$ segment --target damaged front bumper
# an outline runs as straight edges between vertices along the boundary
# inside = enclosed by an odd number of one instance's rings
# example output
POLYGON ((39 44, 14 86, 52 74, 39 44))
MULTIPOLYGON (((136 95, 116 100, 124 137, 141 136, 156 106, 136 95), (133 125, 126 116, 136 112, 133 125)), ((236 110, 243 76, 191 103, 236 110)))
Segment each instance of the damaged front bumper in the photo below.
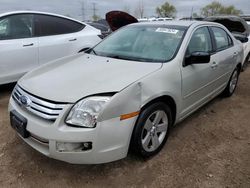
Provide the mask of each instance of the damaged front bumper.
POLYGON ((96 164, 105 163, 121 159, 127 156, 131 136, 135 122, 136 122, 137 116, 121 121, 120 117, 114 118, 100 122, 98 122, 96 128, 83 128, 69 127, 64 123, 65 117, 69 110, 71 109, 72 105, 67 105, 55 122, 50 121, 40 118, 21 107, 11 98, 9 105, 9 110, 10 112, 14 110, 19 114, 27 119, 27 124, 26 129, 31 135, 27 138, 20 137, 29 145, 41 153, 49 157, 70 163, 77 164, 96 164))

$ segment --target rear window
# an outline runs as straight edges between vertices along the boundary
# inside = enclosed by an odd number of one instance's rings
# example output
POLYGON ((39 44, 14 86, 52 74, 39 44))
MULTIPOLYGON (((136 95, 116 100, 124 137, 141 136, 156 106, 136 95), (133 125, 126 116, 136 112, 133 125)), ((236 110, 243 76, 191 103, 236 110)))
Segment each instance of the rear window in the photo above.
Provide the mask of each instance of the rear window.
POLYGON ((227 34, 227 32, 221 28, 217 27, 212 27, 212 30, 214 34, 216 46, 216 49, 217 51, 225 49, 230 47, 231 45, 232 47, 232 41, 231 37, 227 34))
POLYGON ((25 38, 29 38, 33 36, 33 30, 34 32, 33 25, 33 16, 30 14, 19 14, 15 15, 7 16, 5 17, 0 19, 0 40, 18 39, 25 38))
POLYGON ((36 31, 36 35, 41 36, 45 36, 56 35, 72 33, 77 32, 81 30, 86 26, 82 24, 74 21, 63 18, 58 17, 54 16, 44 15, 36 15, 35 17, 36 31))

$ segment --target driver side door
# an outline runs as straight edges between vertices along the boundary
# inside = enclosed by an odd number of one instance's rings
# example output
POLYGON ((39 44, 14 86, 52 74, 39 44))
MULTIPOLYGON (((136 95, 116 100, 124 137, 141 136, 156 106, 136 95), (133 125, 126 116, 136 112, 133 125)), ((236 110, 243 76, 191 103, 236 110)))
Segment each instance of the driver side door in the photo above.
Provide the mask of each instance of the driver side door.
POLYGON ((185 66, 185 62, 181 68, 182 80, 182 108, 183 110, 180 115, 184 118, 194 111, 202 105, 209 100, 216 88, 215 79, 216 81, 216 74, 217 64, 214 64, 213 46, 211 34, 206 26, 202 26, 204 27, 200 27, 194 31, 187 47, 185 57, 190 55, 195 52, 206 52, 211 54, 209 63, 197 64, 193 64, 185 66))

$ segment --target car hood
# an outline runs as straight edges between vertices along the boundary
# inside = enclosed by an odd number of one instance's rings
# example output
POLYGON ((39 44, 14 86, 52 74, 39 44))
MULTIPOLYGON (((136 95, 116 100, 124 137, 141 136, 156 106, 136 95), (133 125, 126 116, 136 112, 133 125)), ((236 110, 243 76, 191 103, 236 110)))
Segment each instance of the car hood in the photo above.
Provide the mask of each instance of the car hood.
POLYGON ((239 17, 235 16, 212 16, 204 19, 206 21, 210 21, 219 23, 223 25, 233 34, 240 35, 249 36, 250 32, 249 26, 248 26, 247 22, 243 19, 239 17))
POLYGON ((61 59, 43 66, 30 72, 20 79, 18 83, 23 89, 32 94, 39 97, 57 102, 64 102, 73 103, 82 98, 91 95, 112 92, 116 92, 120 91, 129 85, 143 77, 161 68, 163 63, 149 63, 129 61, 110 58, 86 54, 82 54, 61 59))

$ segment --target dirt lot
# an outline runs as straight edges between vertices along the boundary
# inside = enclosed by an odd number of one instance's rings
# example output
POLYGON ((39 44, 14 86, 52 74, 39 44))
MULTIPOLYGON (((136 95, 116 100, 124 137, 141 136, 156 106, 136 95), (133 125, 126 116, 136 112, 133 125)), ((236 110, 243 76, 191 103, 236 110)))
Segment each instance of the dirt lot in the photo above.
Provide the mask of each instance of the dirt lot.
POLYGON ((241 75, 239 86, 234 96, 230 98, 225 99, 218 97, 206 106, 201 109, 183 122, 174 128, 168 141, 162 152, 157 156, 147 161, 143 161, 131 155, 125 159, 112 163, 101 165, 72 165, 62 162, 50 159, 40 154, 24 143, 15 133, 10 126, 7 111, 7 105, 13 85, 3 86, 0 87, 0 174, 0 187, 91 187, 218 187, 250 187, 250 68, 241 75))

